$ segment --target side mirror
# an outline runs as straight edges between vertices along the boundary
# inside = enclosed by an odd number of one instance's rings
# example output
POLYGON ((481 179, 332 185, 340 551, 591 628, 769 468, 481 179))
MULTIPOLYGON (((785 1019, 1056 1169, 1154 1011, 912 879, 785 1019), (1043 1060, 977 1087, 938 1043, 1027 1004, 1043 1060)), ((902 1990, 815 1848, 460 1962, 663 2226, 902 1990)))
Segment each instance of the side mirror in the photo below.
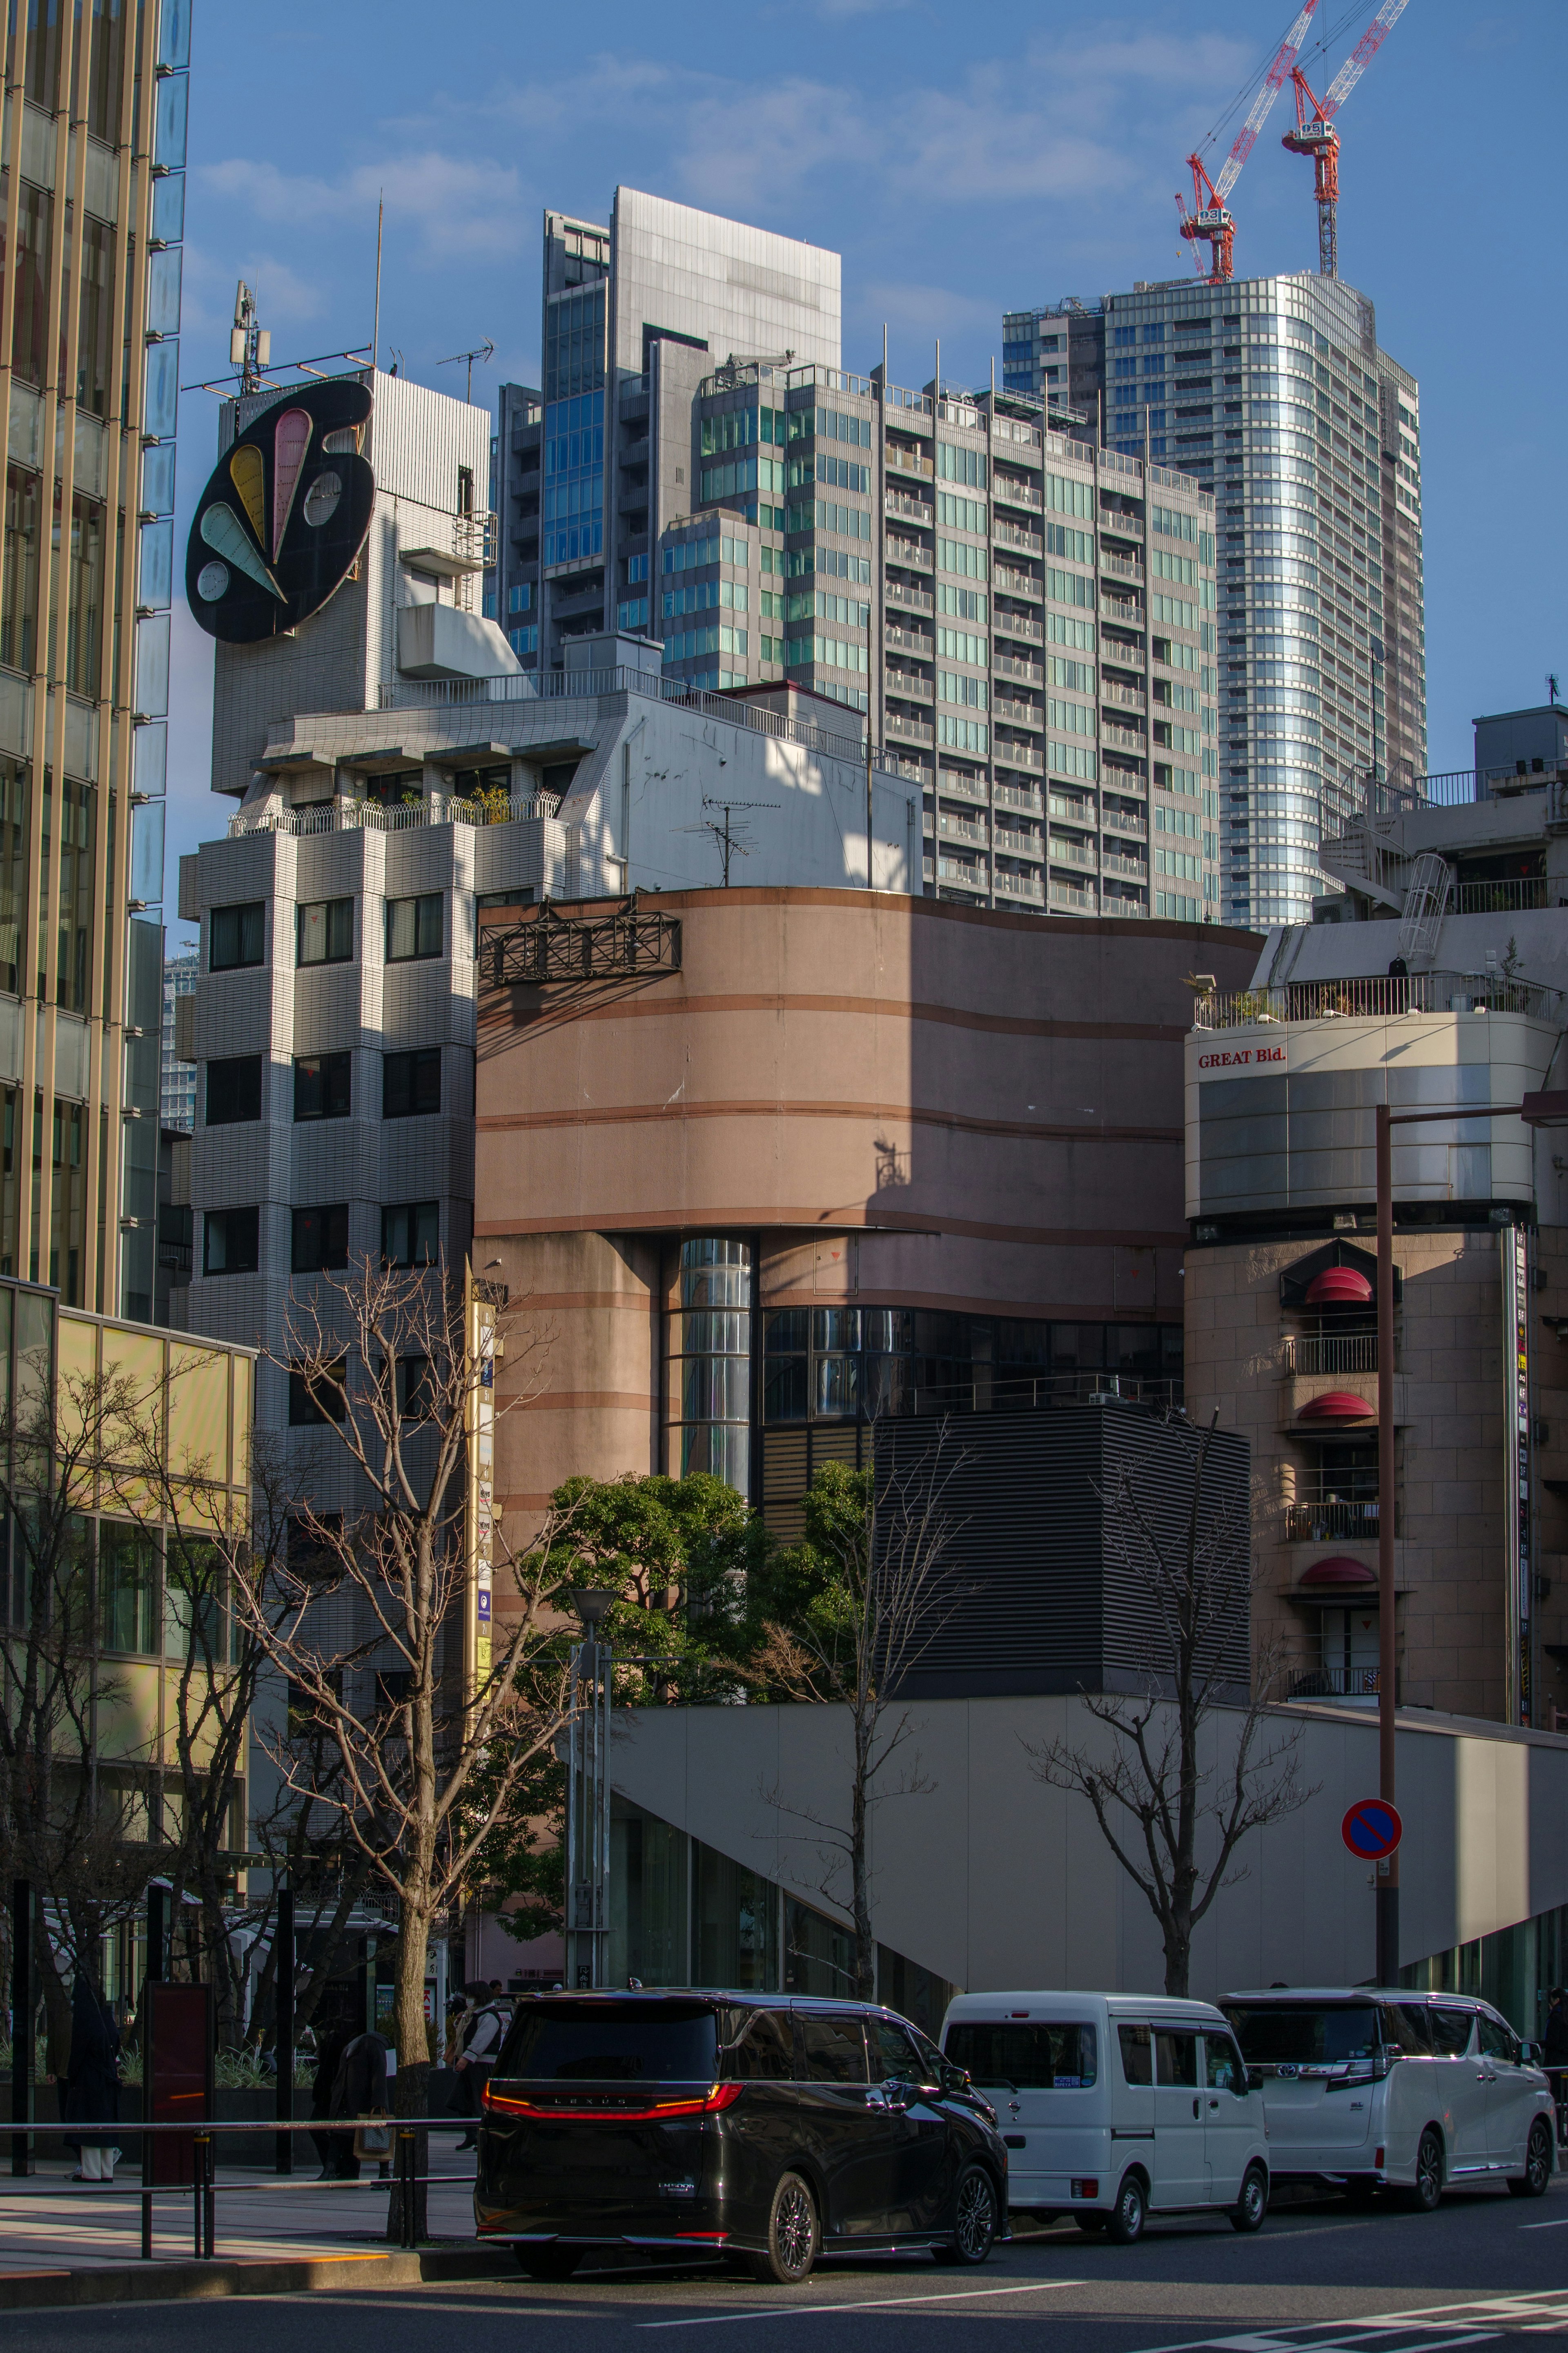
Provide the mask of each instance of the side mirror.
POLYGON ((1259 2070, 1249 2068, 1247 2072, 1246 2088, 1247 2092, 1262 2091, 1265 2087, 1265 2078, 1259 2070))
POLYGON ((1525 2041, 1521 2045, 1521 2063, 1537 2066, 1542 2063, 1542 2046, 1534 2041, 1525 2041))
POLYGON ((941 2088, 947 2094, 966 2093, 972 2089, 972 2075, 967 2070, 950 2063, 943 2066, 941 2088))
POLYGON ((881 2085, 880 2089, 888 2109, 894 2112, 906 2112, 916 2095, 914 2088, 907 2082, 897 2077, 886 2079, 881 2085))

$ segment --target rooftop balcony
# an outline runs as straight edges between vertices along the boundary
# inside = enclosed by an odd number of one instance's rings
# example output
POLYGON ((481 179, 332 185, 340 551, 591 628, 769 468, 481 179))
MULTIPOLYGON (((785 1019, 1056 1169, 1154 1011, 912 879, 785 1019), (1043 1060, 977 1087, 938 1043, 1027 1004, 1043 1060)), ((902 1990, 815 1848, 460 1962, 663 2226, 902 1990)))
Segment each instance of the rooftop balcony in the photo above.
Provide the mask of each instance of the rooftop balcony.
POLYGON ((1497 1011, 1548 1019, 1559 1018, 1564 993, 1546 987, 1506 980, 1490 975, 1434 972, 1401 977, 1377 976, 1289 984, 1284 987, 1201 994, 1194 1001, 1194 1029, 1213 1031, 1328 1018, 1396 1018, 1414 1013, 1497 1011))

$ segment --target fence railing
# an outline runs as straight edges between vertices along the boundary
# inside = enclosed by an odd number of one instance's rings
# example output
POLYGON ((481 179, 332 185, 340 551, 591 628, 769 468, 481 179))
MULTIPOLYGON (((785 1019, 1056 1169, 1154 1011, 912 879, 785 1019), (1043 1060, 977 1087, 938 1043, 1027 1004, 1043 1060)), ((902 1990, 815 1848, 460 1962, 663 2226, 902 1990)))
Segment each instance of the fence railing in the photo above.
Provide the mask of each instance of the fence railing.
POLYGON ((1377 1371, 1377 1337, 1375 1333, 1288 1336, 1285 1342, 1286 1370, 1305 1377, 1377 1371))
POLYGON ((1194 1029, 1208 1031, 1335 1018, 1397 1018, 1410 1013, 1496 1011, 1553 1018, 1563 1000, 1563 991, 1487 974, 1436 972, 1399 976, 1371 976, 1200 995, 1194 1001, 1194 1029))
MULTIPOLYGON (((1376 1500, 1306 1500, 1292 1501, 1286 1507, 1287 1540, 1291 1542, 1357 1539, 1370 1542, 1376 1538, 1380 1508, 1376 1500)), ((1397 1511, 1394 1532, 1398 1533, 1397 1511)))
POLYGON ((242 813, 230 820, 227 831, 232 839, 268 832, 300 837, 364 830, 394 832, 448 823, 478 827, 555 818, 561 803, 557 795, 496 795, 475 800, 433 794, 416 802, 386 805, 372 800, 347 801, 326 807, 242 813))
POLYGON ((1289 1696, 1296 1699, 1362 1697, 1376 1697, 1380 1690, 1380 1671, 1376 1667, 1323 1669, 1300 1674, 1291 1679, 1289 1696))

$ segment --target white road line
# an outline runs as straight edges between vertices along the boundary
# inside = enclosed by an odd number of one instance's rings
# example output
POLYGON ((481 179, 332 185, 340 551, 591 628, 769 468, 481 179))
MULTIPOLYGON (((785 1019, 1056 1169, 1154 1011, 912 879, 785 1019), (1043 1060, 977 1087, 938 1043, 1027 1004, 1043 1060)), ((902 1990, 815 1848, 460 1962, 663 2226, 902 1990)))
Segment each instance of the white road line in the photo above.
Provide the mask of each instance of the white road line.
POLYGON ((1552 2229, 1562 2227, 1568 2227, 1568 2216, 1549 2221, 1516 2226, 1521 2229, 1533 2230, 1552 2229))
POLYGON ((855 2299, 829 2305, 775 2305, 758 2310, 742 2310, 637 2325, 641 2329, 661 2329, 823 2314, 850 2312, 959 2300, 965 2301, 1020 2294, 1082 2287, 1091 2284, 1083 2280, 1037 2280, 1006 2286, 875 2299, 855 2299))

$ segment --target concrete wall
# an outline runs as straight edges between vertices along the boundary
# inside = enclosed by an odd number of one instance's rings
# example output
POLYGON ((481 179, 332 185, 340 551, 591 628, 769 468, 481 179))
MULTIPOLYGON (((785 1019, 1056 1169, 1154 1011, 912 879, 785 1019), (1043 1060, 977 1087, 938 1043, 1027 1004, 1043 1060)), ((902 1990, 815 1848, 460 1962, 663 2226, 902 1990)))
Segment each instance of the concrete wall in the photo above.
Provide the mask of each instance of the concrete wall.
MULTIPOLYGON (((879 1940, 964 1989, 1052 1986, 1152 1991, 1163 1984, 1160 1943, 1147 1902, 1111 1858, 1087 1804, 1033 1778, 1029 1752, 1057 1738, 1094 1746, 1107 1739, 1077 1699, 939 1701, 916 1706, 903 1763, 918 1765, 933 1785, 928 1794, 891 1797, 873 1810, 874 1927, 879 1940)), ((1402 1852, 1402 1962, 1410 1963, 1568 1902, 1568 1740, 1450 1720, 1400 1719, 1397 1788, 1406 1831, 1402 1852)), ((1330 1985, 1369 1980, 1374 1963, 1373 1901, 1366 1865, 1352 1859, 1340 1838, 1343 1811, 1377 1788, 1377 1723, 1343 1710, 1280 1710, 1270 1728, 1298 1741, 1300 1781, 1315 1792, 1301 1809, 1247 1841, 1238 1881, 1224 1889, 1195 1936, 1191 1992, 1201 1999, 1269 1981, 1330 1985)), ((842 1819, 847 1791, 847 1712, 804 1706, 657 1709, 619 1722, 612 1748, 612 1785, 637 1803, 819 1905, 822 1866, 815 1842, 785 1837, 763 1791, 782 1786, 793 1806, 842 1819)), ((1224 1759, 1239 1718, 1213 1718, 1213 1763, 1224 1759)))

